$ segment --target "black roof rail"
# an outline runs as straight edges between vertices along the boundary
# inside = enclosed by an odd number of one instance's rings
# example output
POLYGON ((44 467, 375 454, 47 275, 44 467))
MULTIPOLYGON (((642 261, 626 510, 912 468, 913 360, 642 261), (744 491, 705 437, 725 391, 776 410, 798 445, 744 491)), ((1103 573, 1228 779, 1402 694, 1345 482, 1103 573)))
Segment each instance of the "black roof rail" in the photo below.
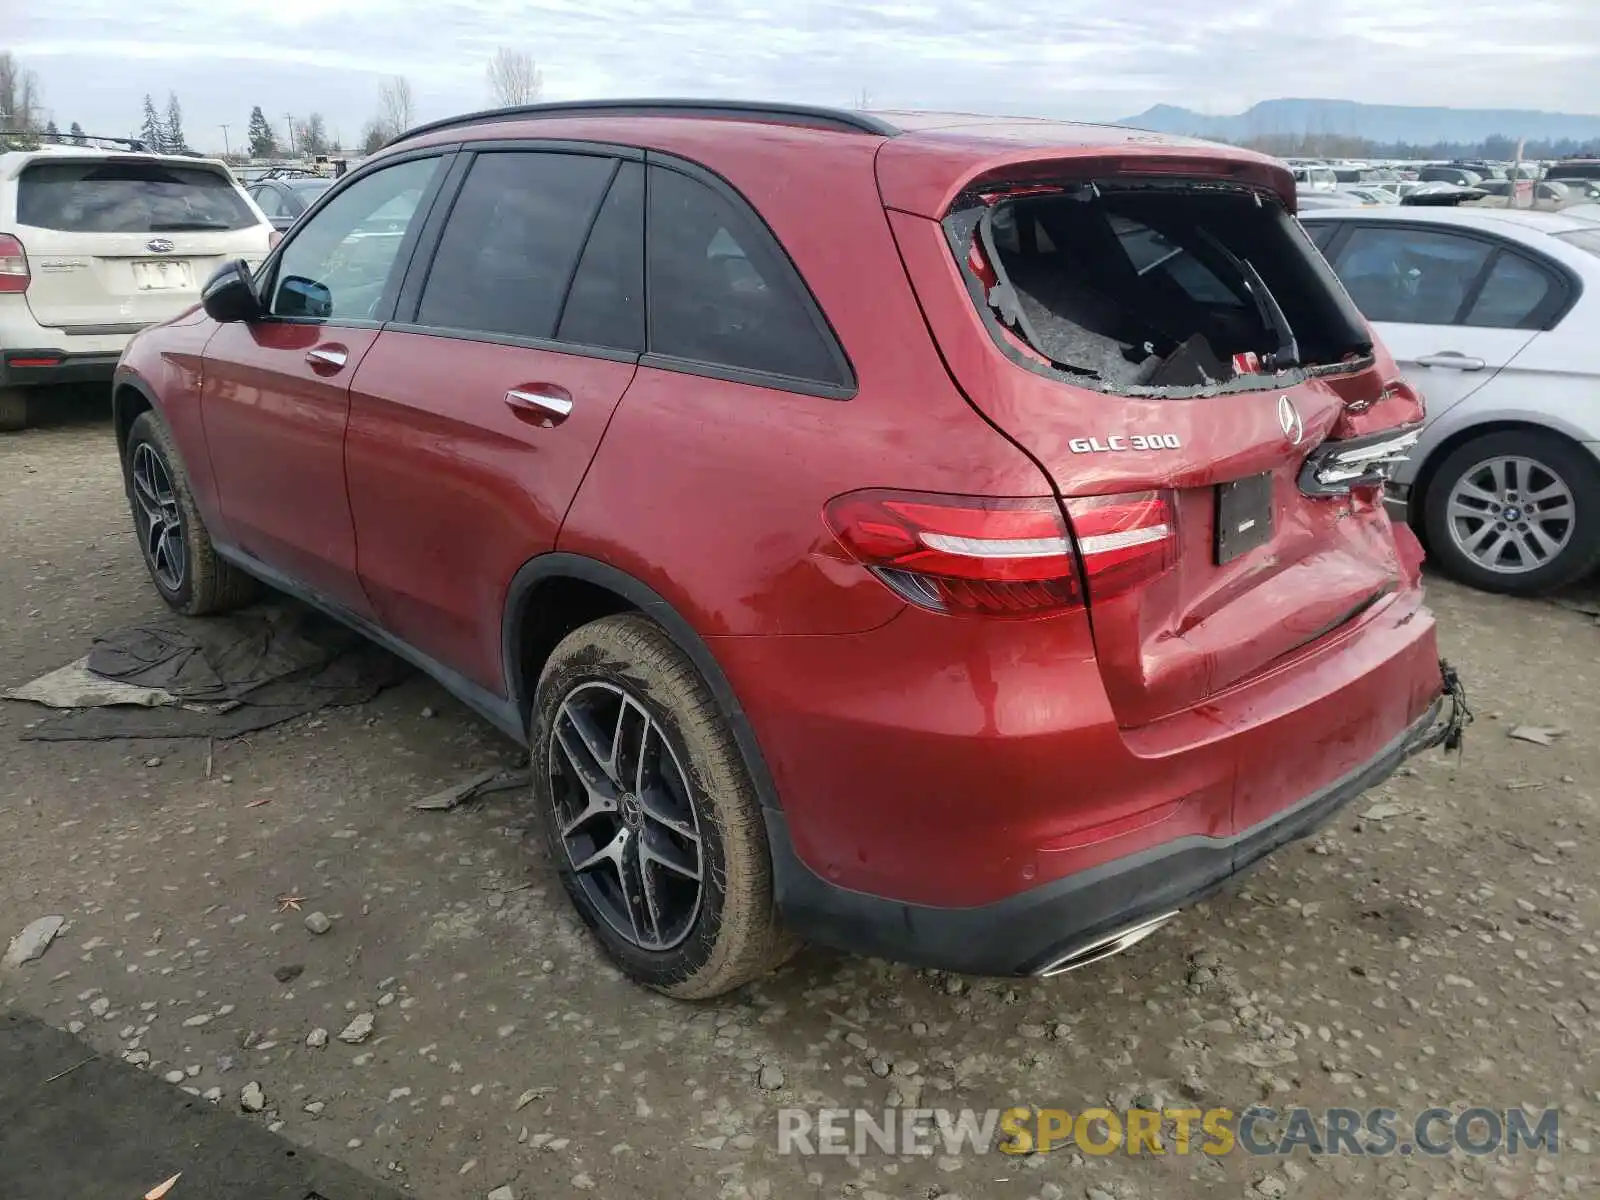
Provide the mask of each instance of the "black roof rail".
POLYGON ((8 136, 31 139, 37 142, 64 145, 82 145, 89 146, 96 143, 112 143, 135 152, 143 152, 147 148, 141 139, 91 134, 73 134, 69 131, 52 134, 43 130, 0 129, 0 137, 8 136))
POLYGON ((571 116, 671 116, 754 120, 847 132, 859 132, 892 138, 902 132, 897 126, 866 112, 816 106, 731 100, 707 100, 672 98, 551 102, 484 110, 433 121, 405 131, 385 144, 386 148, 423 134, 458 126, 496 121, 571 116))

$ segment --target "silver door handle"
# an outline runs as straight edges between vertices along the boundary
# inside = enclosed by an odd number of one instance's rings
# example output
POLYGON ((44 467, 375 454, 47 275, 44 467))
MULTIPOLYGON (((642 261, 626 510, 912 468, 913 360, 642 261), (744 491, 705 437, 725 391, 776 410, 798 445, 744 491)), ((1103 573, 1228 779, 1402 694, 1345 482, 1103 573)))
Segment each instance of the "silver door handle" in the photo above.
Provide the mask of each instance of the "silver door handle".
POLYGON ((1468 356, 1453 352, 1440 352, 1420 357, 1415 361, 1422 366, 1447 368, 1465 371, 1478 371, 1486 368, 1486 361, 1481 358, 1468 356))
POLYGON ((341 349, 325 348, 316 348, 307 352, 306 357, 307 361, 313 364, 336 368, 340 368, 347 364, 348 358, 347 352, 341 349))
POLYGON ((506 392, 505 401, 514 407, 534 408, 559 418, 566 418, 573 411, 573 401, 569 398, 561 396, 513 389, 506 392))

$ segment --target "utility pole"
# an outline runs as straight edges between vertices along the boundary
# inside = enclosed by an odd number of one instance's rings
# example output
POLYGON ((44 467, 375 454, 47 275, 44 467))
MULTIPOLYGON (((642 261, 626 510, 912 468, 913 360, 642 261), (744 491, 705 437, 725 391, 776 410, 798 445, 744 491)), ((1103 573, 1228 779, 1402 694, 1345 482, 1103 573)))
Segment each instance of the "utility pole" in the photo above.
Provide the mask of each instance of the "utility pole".
POLYGON ((224 135, 225 149, 225 158, 231 157, 231 148, 228 136, 228 132, 230 127, 228 124, 221 124, 220 127, 224 135))
POLYGON ((295 157, 295 134, 292 114, 286 112, 285 120, 288 131, 289 142, 290 158, 295 157))

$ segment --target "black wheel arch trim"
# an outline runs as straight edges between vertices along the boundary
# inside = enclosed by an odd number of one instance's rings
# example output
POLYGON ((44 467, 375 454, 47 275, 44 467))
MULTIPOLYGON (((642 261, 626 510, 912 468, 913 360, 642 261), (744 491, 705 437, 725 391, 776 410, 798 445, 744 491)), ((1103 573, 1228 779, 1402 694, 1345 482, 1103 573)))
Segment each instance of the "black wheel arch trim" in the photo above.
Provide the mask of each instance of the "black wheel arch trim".
POLYGON ((624 571, 587 556, 557 550, 529 560, 514 574, 508 589, 502 624, 502 659, 507 695, 527 731, 531 735, 534 680, 524 680, 521 667, 529 606, 536 587, 554 579, 574 579, 610 590, 656 622, 689 658, 709 686, 720 712, 730 726, 763 809, 781 809, 780 800, 751 724, 731 684, 705 640, 674 606, 651 587, 624 571))
POLYGON ((140 393, 151 410, 161 413, 161 408, 154 391, 143 379, 131 372, 119 367, 113 377, 112 390, 112 410, 114 435, 118 441, 119 458, 123 448, 123 441, 132 421, 123 421, 123 390, 127 389, 140 393))

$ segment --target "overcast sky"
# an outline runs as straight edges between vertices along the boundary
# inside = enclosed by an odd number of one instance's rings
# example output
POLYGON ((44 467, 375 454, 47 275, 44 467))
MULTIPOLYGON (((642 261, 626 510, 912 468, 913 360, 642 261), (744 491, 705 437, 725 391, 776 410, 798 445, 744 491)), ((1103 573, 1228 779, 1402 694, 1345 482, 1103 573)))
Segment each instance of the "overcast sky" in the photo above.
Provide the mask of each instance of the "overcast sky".
POLYGON ((420 120, 485 106, 485 64, 499 45, 532 51, 544 72, 546 99, 635 95, 712 95, 849 105, 865 88, 875 105, 1032 113, 1111 121, 1164 101, 1220 114, 1279 96, 1348 98, 1383 103, 1600 112, 1600 3, 1592 0, 953 0, 290 0, 0 0, 0 40, 39 74, 45 104, 63 129, 75 119, 91 132, 124 135, 138 126, 142 95, 178 93, 192 145, 220 150, 224 121, 237 147, 252 104, 260 104, 282 136, 283 116, 319 110, 349 145, 375 110, 380 79, 400 73, 412 80, 420 120))

